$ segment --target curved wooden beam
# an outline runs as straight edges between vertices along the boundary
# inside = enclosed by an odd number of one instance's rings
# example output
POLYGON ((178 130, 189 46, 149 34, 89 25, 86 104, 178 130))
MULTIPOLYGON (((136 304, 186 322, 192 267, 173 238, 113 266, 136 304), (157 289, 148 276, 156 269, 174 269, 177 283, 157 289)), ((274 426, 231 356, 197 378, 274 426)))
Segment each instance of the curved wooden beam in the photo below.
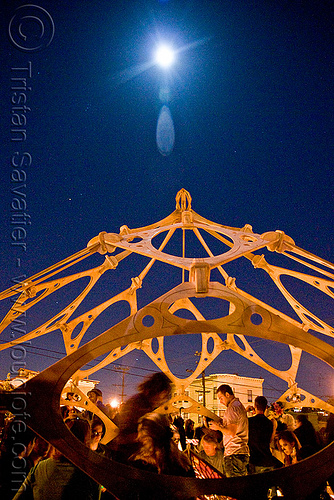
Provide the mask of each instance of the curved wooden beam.
POLYGON ((334 348, 309 333, 258 305, 219 283, 210 283, 206 296, 222 298, 233 304, 233 312, 227 316, 213 320, 188 320, 177 317, 170 312, 170 306, 178 300, 196 296, 195 283, 185 283, 178 286, 142 309, 132 316, 119 323, 27 382, 26 387, 1 396, 8 409, 18 408, 21 403, 27 416, 27 424, 37 433, 56 447, 72 462, 122 500, 126 500, 130 492, 136 491, 140 492, 151 491, 162 499, 167 499, 177 492, 191 496, 216 493, 233 496, 241 500, 249 500, 249 491, 257 491, 259 500, 265 499, 268 488, 274 485, 282 487, 286 500, 302 500, 334 472, 334 463, 332 459, 334 448, 334 443, 308 459, 291 466, 265 474, 215 480, 193 479, 159 475, 137 470, 108 459, 93 452, 87 448, 74 437, 62 421, 59 408, 60 396, 67 381, 75 372, 95 358, 123 345, 147 339, 168 336, 206 332, 229 333, 252 336, 278 341, 288 345, 294 345, 319 358, 334 368, 334 348), (260 325, 254 325, 251 320, 253 314, 261 315, 262 321, 260 325), (143 321, 146 316, 153 318, 153 326, 144 326, 143 321), (40 404, 48 394, 49 404, 40 404))

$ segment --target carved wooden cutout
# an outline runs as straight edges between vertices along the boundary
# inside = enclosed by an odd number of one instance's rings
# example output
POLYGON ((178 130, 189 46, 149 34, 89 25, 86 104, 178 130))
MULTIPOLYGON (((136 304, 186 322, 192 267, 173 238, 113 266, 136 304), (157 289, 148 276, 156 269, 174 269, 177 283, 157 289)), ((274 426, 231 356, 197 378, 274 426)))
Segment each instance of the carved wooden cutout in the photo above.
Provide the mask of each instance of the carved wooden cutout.
MULTIPOLYGON (((19 397, 24 401, 28 425, 39 434, 53 444, 68 458, 121 499, 127 499, 127 492, 134 488, 140 491, 148 487, 157 492, 161 498, 168 498, 173 491, 186 491, 191 495, 216 493, 230 495, 241 500, 249 498, 249 491, 258 491, 263 497, 270 486, 277 485, 282 486, 286 500, 302 498, 334 472, 334 465, 332 461, 333 444, 306 460, 288 468, 265 474, 222 480, 202 480, 166 477, 135 470, 102 457, 84 447, 66 428, 61 418, 59 407, 62 391, 69 378, 75 380, 93 373, 135 349, 141 349, 175 384, 177 396, 157 411, 169 412, 175 409, 176 402, 181 400, 188 404, 194 412, 215 416, 185 394, 186 388, 221 352, 231 350, 262 367, 288 383, 288 389, 280 398, 289 406, 318 406, 334 412, 334 407, 296 386, 296 377, 303 350, 334 367, 334 347, 311 334, 310 329, 333 338, 334 328, 307 309, 282 285, 281 276, 288 275, 312 286, 329 297, 334 299, 334 265, 295 246, 293 240, 280 231, 273 231, 260 235, 253 232, 249 224, 240 229, 224 226, 205 219, 192 210, 190 194, 181 189, 176 198, 176 210, 163 220, 148 226, 131 230, 123 225, 119 233, 101 233, 90 241, 87 248, 0 294, 0 300, 20 294, 0 325, 0 333, 29 309, 62 287, 83 278, 90 280, 78 297, 42 325, 14 341, 3 343, 0 349, 5 349, 56 330, 62 331, 67 356, 29 381, 24 390, 24 399, 19 390, 1 395, 9 410, 19 397), (237 287, 235 278, 228 274, 223 265, 241 257, 250 261, 256 269, 265 270, 301 321, 299 322, 237 287), (134 253, 148 257, 150 261, 139 275, 131 280, 131 285, 101 304, 71 320, 73 314, 106 271, 118 272, 117 264, 134 253), (185 379, 178 378, 171 370, 165 357, 164 338, 181 334, 200 334, 202 339, 201 355, 195 372, 185 379), (146 275, 157 261, 182 269, 182 283, 138 311, 136 291, 143 286, 146 275), (291 355, 291 366, 286 370, 279 370, 263 360, 245 338, 254 337, 280 342, 289 346, 291 355), (123 300, 129 304, 130 315, 94 339, 84 344, 85 334, 96 318, 110 306, 123 300), (184 236, 181 256, 170 255, 164 250, 177 230, 192 231, 206 253, 202 258, 186 258, 184 236), (229 313, 221 318, 206 320, 191 299, 197 297, 213 297, 229 302, 229 313), (269 264, 263 255, 252 253, 266 247, 270 252, 277 252, 309 268, 315 275, 292 271, 269 264), (105 255, 105 261, 98 267, 57 279, 53 277, 94 253, 105 255), (230 249, 215 256, 204 239, 207 233, 230 249), (183 319, 174 314, 180 309, 186 309, 193 314, 194 320, 183 319), (105 359, 90 369, 82 367, 103 354, 105 359), (219 271, 223 282, 209 281, 215 267, 219 271), (167 233, 158 249, 152 241, 160 233, 167 233), (158 350, 153 350, 151 341, 158 338, 158 350), (214 348, 209 353, 207 346, 210 338, 214 348), (254 314, 261 319, 259 325, 253 322, 254 314), (118 252, 114 257, 104 254, 118 252), (226 335, 226 341, 219 336, 226 335)), ((112 423, 104 418, 109 438, 116 433, 112 423)), ((90 409, 91 403, 82 395, 81 405, 90 409)))

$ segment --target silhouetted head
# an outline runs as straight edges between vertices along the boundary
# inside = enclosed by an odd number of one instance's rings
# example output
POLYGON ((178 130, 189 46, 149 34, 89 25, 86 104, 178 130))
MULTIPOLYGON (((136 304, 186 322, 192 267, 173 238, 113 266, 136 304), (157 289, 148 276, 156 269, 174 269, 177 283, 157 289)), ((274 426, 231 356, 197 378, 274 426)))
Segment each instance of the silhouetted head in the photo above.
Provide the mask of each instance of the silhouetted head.
POLYGON ((267 406, 267 399, 263 396, 257 396, 254 401, 255 408, 260 411, 263 412, 266 410, 267 406))
POLYGON ((155 373, 138 385, 138 389, 155 407, 159 406, 170 399, 171 393, 172 384, 169 378, 162 372, 157 372, 159 373, 155 373))
POLYGON ((89 446, 90 438, 90 426, 89 422, 85 419, 81 418, 78 418, 74 419, 69 419, 65 420, 65 424, 69 429, 77 438, 78 439, 87 446, 89 446))

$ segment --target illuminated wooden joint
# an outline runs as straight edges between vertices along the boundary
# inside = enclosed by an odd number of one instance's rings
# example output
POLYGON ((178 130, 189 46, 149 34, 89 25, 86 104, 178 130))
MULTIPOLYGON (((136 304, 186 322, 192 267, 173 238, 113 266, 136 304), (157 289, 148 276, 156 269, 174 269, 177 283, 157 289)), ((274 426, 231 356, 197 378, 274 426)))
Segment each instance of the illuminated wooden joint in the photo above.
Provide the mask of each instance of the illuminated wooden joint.
POLYGON ((188 226, 193 227, 193 213, 190 211, 183 211, 182 214, 182 222, 184 226, 188 226))
MULTIPOLYGON (((102 231, 104 232, 100 232, 98 236, 93 238, 88 242, 87 247, 91 253, 96 251, 101 254, 103 255, 103 254, 107 253, 108 249, 106 245, 105 240, 106 231, 102 231)), ((109 248, 109 252, 111 252, 115 250, 115 248, 111 249, 112 248, 109 248)))
POLYGON ((241 227, 241 231, 251 233, 253 233, 253 229, 251 225, 249 224, 245 224, 245 225, 242 229, 241 227))
POLYGON ((291 249, 291 246, 295 246, 295 243, 293 239, 285 234, 284 232, 280 230, 275 231, 267 232, 261 235, 261 238, 271 242, 267 245, 267 249, 272 252, 276 252, 281 253, 288 249, 291 249))
POLYGON ((270 268, 263 254, 259 255, 253 255, 251 259, 253 265, 256 270, 258 268, 265 269, 269 272, 270 268))
POLYGON ((57 328, 59 328, 64 335, 68 334, 72 332, 72 329, 70 329, 68 324, 66 323, 57 322, 56 324, 57 328))
POLYGON ((130 234, 130 230, 128 226, 126 225, 124 225, 120 227, 120 233, 119 231, 120 236, 126 235, 130 234))
POLYGON ((103 254, 107 253, 107 248, 105 243, 104 236, 107 233, 104 231, 102 232, 100 232, 98 236, 100 244, 101 245, 100 248, 99 252, 103 254))
POLYGON ((176 210, 187 211, 191 211, 191 203, 192 199, 190 193, 183 188, 177 193, 175 200, 176 198, 176 210))
POLYGON ((101 274, 105 272, 106 270, 111 269, 115 269, 118 265, 119 262, 118 261, 116 257, 107 255, 105 258, 105 262, 104 263, 101 267, 100 272, 101 274))
POLYGON ((136 290, 142 287, 142 279, 139 277, 134 277, 136 278, 131 278, 132 283, 130 289, 130 293, 132 293, 136 290))
POLYGON ((208 287, 210 279, 210 268, 208 264, 204 262, 197 262, 191 266, 190 271, 190 277, 189 281, 195 283, 196 293, 208 293, 208 287))
POLYGON ((236 278, 228 276, 225 281, 226 287, 236 290, 237 289, 236 284, 236 278))
POLYGON ((26 282, 28 283, 24 283, 23 288, 24 286, 24 290, 23 292, 27 299, 28 298, 32 298, 36 296, 37 291, 35 286, 30 283, 32 282, 26 282))

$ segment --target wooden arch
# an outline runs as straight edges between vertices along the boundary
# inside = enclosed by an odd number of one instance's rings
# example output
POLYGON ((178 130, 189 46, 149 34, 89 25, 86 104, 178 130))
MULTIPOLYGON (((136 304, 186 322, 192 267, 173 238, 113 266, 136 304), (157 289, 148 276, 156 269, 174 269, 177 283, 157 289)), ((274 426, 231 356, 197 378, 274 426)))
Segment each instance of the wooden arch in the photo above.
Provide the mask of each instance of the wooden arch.
MULTIPOLYGON (((0 294, 0 300, 20 294, 0 325, 0 331, 5 331, 17 318, 56 290, 84 277, 90 281, 77 298, 39 327, 15 340, 2 344, 1 349, 10 348, 27 340, 58 330, 62 331, 67 356, 29 381, 25 387, 1 395, 2 405, 15 412, 25 411, 27 424, 36 432, 58 448, 64 455, 121 499, 126 499, 129 491, 151 488, 161 498, 169 498, 171 493, 179 492, 194 495, 218 493, 235 497, 239 500, 249 499, 251 490, 257 492, 257 499, 265 498, 269 486, 278 485, 283 489, 286 499, 302 499, 334 472, 333 444, 306 460, 285 469, 264 474, 223 480, 199 480, 159 476, 136 470, 102 457, 84 447, 67 429, 61 418, 59 407, 64 386, 71 377, 75 380, 90 374, 134 349, 140 348, 172 379, 177 391, 177 398, 187 399, 185 389, 222 351, 230 349, 287 381, 288 390, 282 397, 290 407, 306 404, 291 402, 298 389, 295 381, 302 350, 334 367, 334 347, 310 332, 315 331, 329 337, 334 335, 332 327, 305 307, 283 286, 281 276, 286 275, 292 276, 334 299, 334 265, 295 246, 293 240, 280 231, 256 234, 248 224, 240 229, 219 225, 201 217, 191 209, 191 197, 184 189, 177 194, 176 210, 169 216, 153 225, 131 230, 124 225, 118 233, 103 233, 89 242, 86 249, 0 294), (251 262, 255 269, 264 270, 284 296, 300 320, 293 319, 237 287, 235 278, 230 277, 223 265, 242 257, 251 262), (132 281, 130 286, 101 304, 73 319, 74 312, 105 272, 114 269, 131 254, 139 254, 150 259, 143 271, 132 281), (194 373, 186 379, 179 379, 170 369, 164 355, 163 338, 182 334, 202 334, 202 351, 198 366, 194 373), (156 261, 180 268, 182 273, 182 283, 138 311, 136 295, 147 274, 156 261), (269 365, 255 352, 247 341, 246 336, 277 341, 289 346, 292 360, 289 369, 281 371, 269 365), (79 347, 86 332, 95 319, 112 304, 122 300, 128 302, 131 311, 129 316, 92 340, 79 347), (163 250, 176 230, 192 231, 205 250, 206 256, 199 258, 172 255, 163 250), (212 320, 206 320, 190 300, 197 297, 217 298, 229 302, 229 312, 226 316, 212 320), (264 256, 255 252, 264 249, 277 252, 309 268, 310 274, 292 271, 269 264, 264 256), (56 275, 96 252, 106 256, 102 266, 57 279, 56 275), (202 234, 209 234, 228 247, 227 251, 214 256, 202 234), (196 318, 192 320, 183 319, 175 314, 179 308, 187 308, 196 318), (102 355, 107 355, 93 370, 82 369, 91 361, 102 355), (218 269, 222 282, 210 281, 212 269, 218 269), (153 243, 154 237, 165 233, 162 243, 157 249, 153 243), (152 348, 152 339, 158 339, 158 352, 152 348), (208 352, 207 345, 209 339, 213 340, 213 349, 208 352), (236 336, 243 341, 243 349, 236 340, 236 336), (227 335, 226 341, 222 341, 221 334, 227 335), (46 398, 48 404, 41 404, 46 398)), ((189 398, 189 410, 214 417, 207 409, 189 398)), ((323 408, 334 411, 331 405, 303 391, 304 399, 310 398, 323 408)), ((115 430, 110 422, 105 420, 108 430, 108 438, 112 437, 115 430)), ((171 412, 175 401, 172 401, 158 411, 171 412)), ((83 396, 82 405, 89 410, 91 403, 83 396)))

